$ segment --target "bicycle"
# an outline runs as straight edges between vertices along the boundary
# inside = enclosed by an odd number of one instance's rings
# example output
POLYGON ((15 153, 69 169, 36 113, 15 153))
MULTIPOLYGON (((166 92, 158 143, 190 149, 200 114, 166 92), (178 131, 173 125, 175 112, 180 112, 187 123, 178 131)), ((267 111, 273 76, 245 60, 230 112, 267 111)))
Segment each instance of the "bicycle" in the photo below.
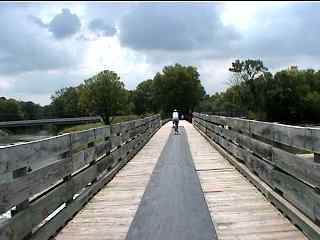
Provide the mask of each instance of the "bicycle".
POLYGON ((178 125, 178 121, 174 121, 174 129, 175 135, 178 135, 179 134, 178 125))

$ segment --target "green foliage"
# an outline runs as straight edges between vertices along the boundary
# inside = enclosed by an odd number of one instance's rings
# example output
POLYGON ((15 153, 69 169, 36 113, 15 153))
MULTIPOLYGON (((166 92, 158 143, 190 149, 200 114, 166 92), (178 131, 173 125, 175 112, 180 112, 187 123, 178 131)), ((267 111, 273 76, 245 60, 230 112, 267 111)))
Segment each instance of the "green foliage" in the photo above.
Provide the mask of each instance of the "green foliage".
POLYGON ((51 114, 56 117, 60 118, 77 117, 81 116, 82 115, 80 109, 80 103, 79 99, 80 93, 79 88, 71 87, 67 87, 69 88, 64 88, 57 91, 55 93, 51 98, 52 99, 51 108, 51 114))
POLYGON ((95 76, 85 81, 80 87, 80 104, 82 111, 88 115, 97 115, 101 116, 104 120, 106 124, 109 124, 109 116, 123 113, 123 109, 124 109, 128 99, 128 93, 120 79, 116 73, 108 70, 104 70, 106 71, 101 72, 95 76))
POLYGON ((191 66, 183 66, 179 64, 164 67, 162 73, 157 73, 153 80, 153 84, 156 110, 163 111, 165 115, 171 112, 176 108, 179 111, 185 113, 191 113, 200 102, 203 97, 204 97, 205 93, 204 89, 200 82, 199 75, 196 68, 191 66))
POLYGON ((16 100, 12 99, 7 99, 3 97, 1 97, 0 100, 0 121, 8 121, 21 120, 23 117, 19 104, 16 100))
POLYGON ((156 108, 155 103, 154 92, 154 86, 153 81, 154 80, 151 79, 144 81, 139 84, 133 94, 133 101, 135 108, 135 112, 138 114, 142 114, 148 112, 154 112, 156 108))
POLYGON ((320 119, 320 71, 316 71, 311 69, 305 70, 285 70, 277 72, 274 76, 270 73, 260 60, 248 60, 242 61, 236 60, 229 69, 233 74, 233 80, 231 86, 224 92, 208 97, 201 102, 198 109, 205 112, 223 112, 238 111, 247 113, 247 116, 252 119, 281 122, 291 124, 306 123, 319 123, 320 119))

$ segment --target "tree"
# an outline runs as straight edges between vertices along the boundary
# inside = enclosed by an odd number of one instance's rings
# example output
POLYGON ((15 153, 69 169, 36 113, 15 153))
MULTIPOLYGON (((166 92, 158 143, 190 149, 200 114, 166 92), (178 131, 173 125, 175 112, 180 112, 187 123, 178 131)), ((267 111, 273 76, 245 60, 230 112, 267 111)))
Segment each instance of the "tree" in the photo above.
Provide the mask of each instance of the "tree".
POLYGON ((133 94, 133 100, 135 108, 135 112, 140 115, 141 114, 154 112, 155 108, 154 104, 155 99, 154 98, 154 92, 153 81, 154 80, 151 79, 144 81, 139 84, 133 94))
POLYGON ((21 120, 23 117, 21 112, 20 107, 17 101, 13 99, 7 99, 3 97, 0 97, 0 121, 10 121, 21 120))
POLYGON ((77 117, 81 116, 80 103, 79 89, 75 87, 69 87, 58 90, 55 93, 51 98, 52 100, 51 107, 52 105, 52 112, 55 117, 77 117))
POLYGON ((164 67, 162 73, 157 73, 154 79, 155 105, 156 103, 157 110, 161 110, 164 114, 168 114, 175 108, 179 111, 185 113, 189 113, 193 111, 196 106, 200 103, 201 99, 205 96, 205 92, 203 87, 199 78, 200 76, 196 68, 191 66, 183 66, 179 64, 164 67))
POLYGON ((42 107, 38 104, 36 104, 30 101, 26 102, 20 101, 22 102, 19 102, 20 107, 23 118, 23 119, 30 120, 34 119, 38 119, 42 118, 42 107))
POLYGON ((233 102, 233 104, 238 104, 242 108, 246 108, 246 111, 253 111, 260 114, 257 115, 264 115, 264 114, 261 108, 265 103, 265 98, 263 98, 266 84, 265 85, 266 79, 272 77, 271 73, 269 73, 267 68, 266 68, 261 60, 256 60, 248 59, 244 61, 236 60, 232 63, 232 67, 228 70, 233 73, 232 81, 231 82, 231 86, 237 96, 237 103, 233 102))
POLYGON ((113 71, 106 70, 101 72, 93 77, 84 81, 84 84, 80 85, 80 103, 82 111, 90 115, 100 115, 104 120, 106 124, 109 124, 109 117, 122 112, 127 102, 128 95, 124 86, 123 82, 120 81, 120 77, 113 71))

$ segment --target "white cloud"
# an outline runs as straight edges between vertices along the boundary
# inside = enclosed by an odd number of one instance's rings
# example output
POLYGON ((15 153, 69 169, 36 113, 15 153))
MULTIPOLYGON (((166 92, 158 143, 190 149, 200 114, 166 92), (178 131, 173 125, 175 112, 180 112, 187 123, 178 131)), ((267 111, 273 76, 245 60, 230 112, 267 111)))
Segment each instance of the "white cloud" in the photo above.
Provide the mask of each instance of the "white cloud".
POLYGON ((207 92, 211 93, 225 89, 227 80, 230 75, 228 68, 236 58, 261 58, 272 71, 285 68, 289 65, 297 65, 301 68, 320 67, 320 50, 318 46, 320 5, 315 3, 248 3, 157 3, 73 2, 17 3, 6 3, 0 10, 0 96, 23 98, 44 104, 50 102, 50 95, 59 88, 77 84, 100 71, 107 69, 117 72, 128 89, 134 89, 139 82, 153 77, 156 72, 161 71, 164 65, 178 63, 196 66, 207 92), (56 40, 46 27, 57 15, 61 14, 62 9, 69 9, 73 20, 77 18, 82 25, 67 31, 70 35, 62 41, 56 40), (99 26, 90 30, 90 25, 95 19, 99 19, 99 26))

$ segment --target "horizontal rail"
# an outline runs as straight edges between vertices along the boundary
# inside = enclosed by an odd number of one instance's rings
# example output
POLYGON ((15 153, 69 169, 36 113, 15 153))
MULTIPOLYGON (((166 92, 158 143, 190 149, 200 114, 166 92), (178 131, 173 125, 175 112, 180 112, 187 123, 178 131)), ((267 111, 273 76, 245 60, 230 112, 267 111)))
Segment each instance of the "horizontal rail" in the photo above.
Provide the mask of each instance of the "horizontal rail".
POLYGON ((157 115, 146 118, 67 134, 37 141, 0 148, 0 214, 11 211, 12 217, 0 222, 0 240, 19 240, 28 237, 32 239, 48 239, 69 219, 100 189, 109 181, 120 168, 136 154, 157 130, 160 126, 160 117, 157 115))
POLYGON ((52 124, 57 125, 61 125, 85 123, 92 123, 101 122, 103 121, 101 117, 81 117, 77 118, 67 118, 47 119, 30 120, 14 121, 0 122, 0 128, 20 127, 27 126, 34 126, 52 124))
MULTIPOLYGON (((260 123, 256 121, 229 118, 217 116, 211 116, 194 113, 193 124, 195 126, 209 138, 224 149, 242 164, 243 164, 256 176, 268 185, 276 192, 296 208, 316 225, 320 226, 320 196, 319 192, 320 186, 320 163, 315 159, 307 159, 299 155, 288 151, 272 141, 266 142, 259 137, 267 135, 267 131, 262 134, 253 134, 264 131, 257 131, 258 127, 268 123, 260 123)), ((307 236, 314 236, 314 232, 308 232, 310 228, 305 225, 306 223, 301 222, 298 224, 303 231, 304 229, 307 236)), ((273 130, 269 132, 270 136, 276 132, 277 124, 273 124, 273 130)), ((287 129, 295 129, 295 126, 286 126, 287 129)), ((320 240, 320 232, 318 232, 318 237, 320 240)), ((304 141, 301 136, 300 142, 304 141)), ((275 139, 270 137, 269 139, 275 139)))
POLYGON ((244 119, 211 115, 202 114, 198 113, 194 113, 194 116, 207 122, 210 122, 217 125, 225 126, 236 131, 240 131, 249 135, 255 135, 273 142, 279 143, 287 146, 299 149, 313 152, 320 153, 320 128, 306 127, 294 126, 275 123, 264 122, 244 119))

